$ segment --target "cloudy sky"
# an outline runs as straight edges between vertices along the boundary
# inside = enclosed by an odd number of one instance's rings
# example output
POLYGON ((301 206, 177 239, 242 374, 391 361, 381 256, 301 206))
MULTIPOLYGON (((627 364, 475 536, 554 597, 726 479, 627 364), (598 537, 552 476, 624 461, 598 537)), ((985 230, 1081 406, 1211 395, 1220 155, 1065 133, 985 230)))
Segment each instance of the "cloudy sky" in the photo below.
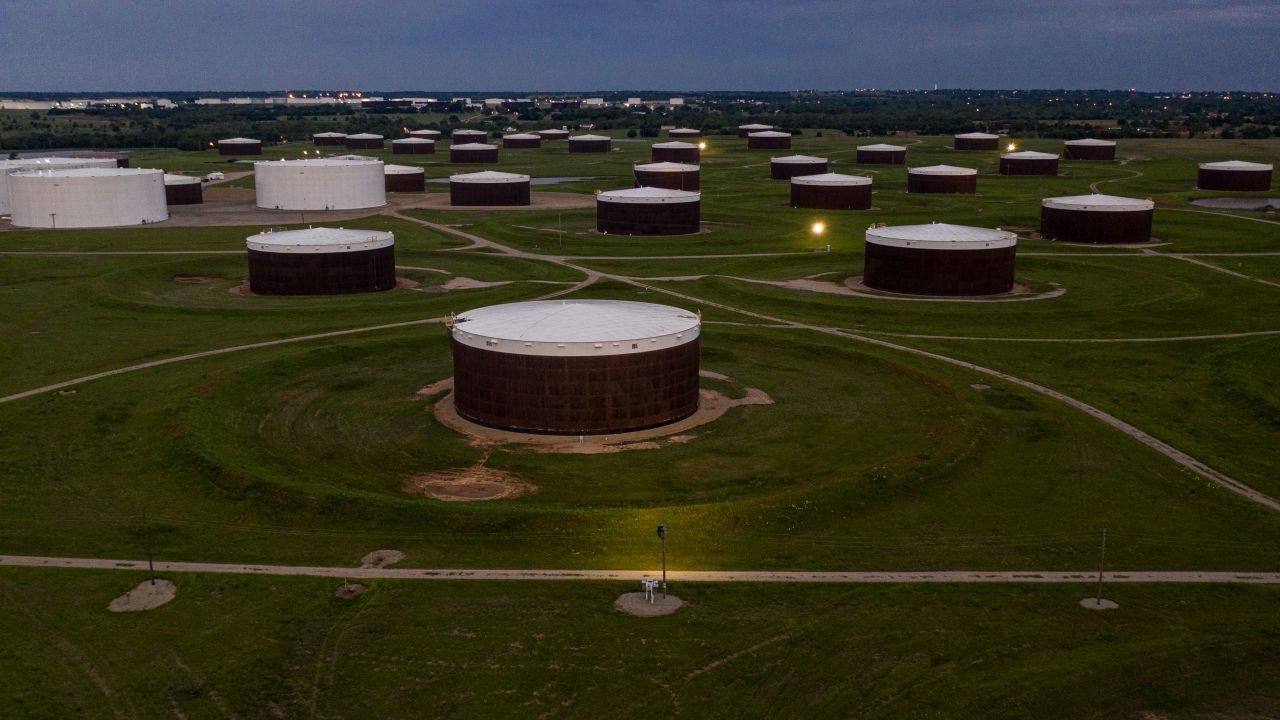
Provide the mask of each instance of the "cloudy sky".
POLYGON ((1280 90, 1280 0, 405 0, 130 0, 0 0, 0 91, 249 90, 336 88, 396 90, 518 90, 890 88, 1091 88, 1280 90))

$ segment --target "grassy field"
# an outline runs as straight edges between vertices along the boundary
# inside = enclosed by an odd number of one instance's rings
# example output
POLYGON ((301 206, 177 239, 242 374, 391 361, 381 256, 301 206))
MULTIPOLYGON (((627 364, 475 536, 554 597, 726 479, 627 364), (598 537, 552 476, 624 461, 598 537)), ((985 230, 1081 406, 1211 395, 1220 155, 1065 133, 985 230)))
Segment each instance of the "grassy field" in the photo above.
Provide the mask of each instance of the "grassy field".
MULTIPOLYGON (((1006 371, 1097 406, 1273 497, 1280 496, 1280 334, 1280 288, 1280 252, 1280 224, 1268 213, 1191 207, 1196 161, 1232 158, 1275 161, 1280 141, 1122 141, 1119 163, 1066 163, 1057 178, 1002 178, 994 154, 954 152, 948 138, 859 139, 808 130, 792 151, 831 157, 834 171, 874 175, 873 211, 819 212, 787 208, 787 183, 768 180, 768 156, 731 137, 711 136, 703 165, 703 233, 687 237, 631 238, 595 234, 593 211, 411 210, 411 216, 549 257, 535 260, 470 249, 460 236, 379 214, 341 224, 396 232, 398 274, 419 286, 366 296, 271 298, 232 293, 247 277, 242 243, 260 227, 0 232, 0 262, 0 396, 152 360, 271 340, 412 321, 567 290, 590 270, 611 274, 574 295, 666 302, 703 310, 703 367, 730 376, 717 390, 763 389, 776 403, 734 409, 686 443, 604 455, 539 454, 506 445, 489 454, 438 423, 418 389, 451 375, 446 330, 430 323, 244 350, 130 372, 0 405, 0 553, 135 558, 149 539, 160 559, 348 566, 380 546, 404 550, 406 567, 653 567, 655 524, 667 523, 672 568, 1087 570, 1106 527, 1110 568, 1280 571, 1280 518, 1066 405, 967 369, 752 316, 838 328, 1006 371), (1018 282, 1060 296, 1013 303, 920 301, 806 292, 775 284, 806 277, 836 283, 861 273, 866 226, 934 221, 1002 227, 1019 232, 1018 282), (1033 238, 1040 197, 1086 193, 1100 191, 1156 200, 1155 247, 1146 250, 1066 246, 1033 238), (448 504, 404 492, 409 478, 482 462, 537 486, 537 494, 491 503, 448 504), (854 146, 881 140, 909 143, 911 166, 944 163, 980 168, 978 196, 908 196, 904 169, 854 164, 854 146), (446 291, 452 277, 506 284, 446 291), (818 219, 829 228, 819 240, 807 228, 818 219)), ((108 617, 100 608, 128 585, 126 574, 0 571, 0 626, 16 643, 0 651, 0 716, 94 717, 104 696, 121 715, 270 716, 402 715, 411 707, 441 716, 650 714, 899 717, 1244 717, 1276 714, 1275 589, 1115 587, 1119 613, 1080 616, 1077 588, 689 586, 682 614, 640 626, 610 610, 611 584, 381 584, 350 605, 336 600, 325 581, 185 576, 177 603, 145 617, 108 617), (155 674, 136 670, 151 647, 163 648, 155 674), (697 669, 728 656, 723 672, 697 669)), ((584 193, 629 186, 632 163, 648 159, 648 142, 617 142, 609 155, 569 155, 563 144, 503 153, 498 170, 581 179, 540 189, 584 193)), ((214 154, 140 151, 132 164, 193 172, 236 168, 214 154)), ((379 157, 424 166, 432 179, 458 171, 440 155, 379 157)), ((271 150, 292 158, 314 148, 297 144, 271 150)), ((1055 141, 1029 140, 1020 149, 1056 149, 1055 141)))

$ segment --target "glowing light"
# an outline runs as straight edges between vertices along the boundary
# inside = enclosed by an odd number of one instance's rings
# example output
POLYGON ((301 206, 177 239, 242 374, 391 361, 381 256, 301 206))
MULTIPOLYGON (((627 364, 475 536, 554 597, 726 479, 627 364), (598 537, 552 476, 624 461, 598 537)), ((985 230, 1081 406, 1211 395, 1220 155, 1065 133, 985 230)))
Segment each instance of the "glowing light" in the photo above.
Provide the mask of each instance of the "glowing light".
POLYGON ((1007 151, 1011 152, 1016 150, 1017 145, 1013 143, 1009 143, 1007 146, 1007 151))
POLYGON ((698 146, 700 150, 705 150, 708 144, 704 141, 698 143, 698 146))
POLYGON ((811 226, 811 232, 815 235, 822 235, 825 230, 825 224, 821 222, 814 222, 811 226))

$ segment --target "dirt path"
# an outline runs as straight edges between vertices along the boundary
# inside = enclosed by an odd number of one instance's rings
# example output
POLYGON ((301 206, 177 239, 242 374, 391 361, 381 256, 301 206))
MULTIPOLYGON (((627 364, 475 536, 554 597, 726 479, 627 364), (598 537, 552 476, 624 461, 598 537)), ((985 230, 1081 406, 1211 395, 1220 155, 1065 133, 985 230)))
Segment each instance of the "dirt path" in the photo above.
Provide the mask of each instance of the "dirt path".
MULTIPOLYGON (((325 577, 345 579, 520 580, 637 580, 660 574, 657 570, 629 569, 613 570, 535 569, 458 569, 368 568, 156 561, 156 572, 178 572, 325 577)), ((1029 583, 1040 584, 1097 582, 1097 573, 1093 571, 854 571, 850 572, 737 570, 731 571, 674 571, 667 572, 669 580, 691 582, 881 583, 1029 583)), ((1280 584, 1280 572, 1193 571, 1109 571, 1103 576, 1107 582, 1140 583, 1201 583, 1280 584)), ((133 560, 0 555, 0 567, 38 567, 80 569, 146 571, 146 560, 133 560)))
POLYGON ((1212 270, 1233 276, 1239 278, 1275 287, 1280 288, 1280 283, 1252 276, 1225 268, 1191 257, 1185 255, 1156 253, 1158 255, 1163 255, 1187 262, 1212 270))
MULTIPOLYGON (((1135 179, 1144 175, 1141 171, 1127 170, 1131 175, 1123 177, 1101 180, 1090 184, 1089 188, 1092 193, 1100 193, 1098 186, 1102 184, 1118 182, 1135 179)), ((1127 164, 1129 160, 1121 160, 1118 165, 1123 166, 1127 164)))
POLYGON ((1280 335, 1280 330, 1270 330, 1185 336, 1112 338, 1033 338, 1011 337, 935 335, 865 330, 859 330, 861 334, 916 339, 997 342, 1047 343, 1149 343, 1234 339, 1280 335))

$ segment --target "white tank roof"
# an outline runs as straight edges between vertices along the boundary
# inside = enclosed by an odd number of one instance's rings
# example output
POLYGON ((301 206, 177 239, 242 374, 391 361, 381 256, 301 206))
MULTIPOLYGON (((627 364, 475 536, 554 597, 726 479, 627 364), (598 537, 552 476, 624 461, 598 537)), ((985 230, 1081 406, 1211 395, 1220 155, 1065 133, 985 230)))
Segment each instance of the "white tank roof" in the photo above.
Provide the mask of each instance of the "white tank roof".
POLYGON ((10 159, 0 159, 0 173, 44 169, 52 169, 76 167, 116 167, 116 160, 112 158, 79 158, 52 156, 50 157, 10 159))
POLYGON ((530 181, 530 176, 496 171, 480 171, 478 172, 456 174, 449 177, 450 183, 498 184, 526 182, 530 181))
POLYGON ((323 132, 319 133, 315 133, 311 136, 314 138, 344 138, 348 136, 344 133, 336 132, 323 132))
POLYGON ((658 162, 654 163, 647 163, 635 165, 633 170, 647 172, 699 172, 700 168, 698 165, 684 163, 666 162, 658 162))
POLYGON ((31 168, 15 174, 27 176, 34 175, 45 177, 63 178, 84 177, 112 177, 146 175, 154 174, 163 176, 163 171, 158 169, 99 167, 81 167, 66 169, 47 169, 31 168))
POLYGON ((369 133, 359 133, 355 134, 347 135, 347 139, 374 140, 379 140, 384 139, 384 135, 369 133))
POLYGON ((437 136, 441 135, 441 131, 430 129, 417 129, 408 132, 412 136, 437 136))
POLYGON ((540 140, 541 136, 536 134, 528 133, 516 133, 514 134, 504 135, 503 140, 509 140, 513 139, 518 140, 540 140))
POLYGON ((866 232, 866 242, 873 244, 921 249, 954 250, 972 250, 1013 247, 1018 239, 1014 233, 1002 230, 942 223, 869 228, 866 232))
POLYGON ((382 161, 375 158, 357 155, 344 155, 324 158, 301 159, 285 160, 266 160, 254 162, 255 166, 260 165, 276 165, 308 167, 343 166, 348 166, 372 163, 382 164, 382 161))
POLYGON ((591 141, 612 140, 609 136, 586 134, 587 135, 571 136, 569 139, 570 142, 577 141, 591 141))
POLYGON ((202 181, 200 177, 165 173, 164 180, 165 185, 175 185, 200 184, 202 181))
POLYGON ((431 139, 418 137, 409 137, 407 138, 401 138, 392 140, 392 144, 409 144, 418 145, 427 144, 434 145, 435 141, 431 139))
POLYGON ((907 147, 889 144, 870 144, 872 145, 857 146, 856 150, 881 151, 905 151, 907 147))
POLYGON ((770 130, 764 130, 766 131, 753 132, 749 133, 748 137, 765 138, 770 138, 791 137, 790 133, 770 130))
POLYGON ((792 156, 775 157, 771 158, 771 163, 790 164, 824 164, 829 161, 825 158, 801 155, 790 155, 792 156))
POLYGON ((234 137, 232 138, 223 139, 217 140, 218 144, 260 144, 261 140, 239 137, 234 137))
POLYGON ((822 174, 798 176, 791 178, 791 184, 808 185, 835 186, 854 186, 869 185, 873 183, 873 178, 836 173, 824 173, 822 174))
POLYGON ((953 137, 964 139, 998 139, 999 135, 977 132, 971 132, 969 133, 958 134, 953 137))
POLYGON ((699 149, 699 144, 677 141, 671 141, 669 142, 656 143, 651 147, 662 149, 699 149))
POLYGON ((696 313, 670 306, 639 302, 608 300, 550 300, 513 303, 480 308, 459 314, 451 330, 454 340, 462 344, 495 352, 552 356, 616 355, 647 352, 679 346, 697 340, 700 330, 700 319, 696 313))
POLYGON ((738 126, 739 130, 756 131, 771 130, 775 126, 756 123, 751 123, 738 126))
POLYGON ((480 143, 462 143, 452 145, 452 149, 475 150, 489 150, 491 149, 496 150, 497 146, 492 144, 480 143))
POLYGON ((304 229, 261 233, 247 238, 246 245, 250 250, 277 253, 314 254, 365 251, 394 245, 394 235, 389 232, 369 230, 332 228, 308 228, 304 229))
POLYGON ((473 129, 456 129, 452 131, 452 135, 467 134, 486 134, 486 131, 473 129))
POLYGON ((1035 151, 1019 151, 1000 155, 1002 159, 1016 159, 1039 160, 1058 159, 1059 155, 1055 154, 1035 151))
POLYGON ((1064 143, 1066 145, 1089 146, 1108 147, 1117 145, 1115 141, 1089 138, 1088 138, 1080 139, 1069 140, 1064 143))
POLYGON ((690 128, 681 127, 683 128, 674 128, 668 131, 670 133, 679 133, 702 132, 698 129, 690 128))
POLYGON ((668 204, 700 201, 700 192, 648 187, 641 187, 615 190, 599 193, 596 197, 599 202, 627 203, 636 204, 668 204))
POLYGON ((909 174, 958 176, 977 175, 976 169, 945 165, 936 165, 908 169, 909 174))
POLYGON ((1274 168, 1272 164, 1266 164, 1235 160, 1226 161, 1203 163, 1199 165, 1200 169, 1208 170, 1227 171, 1250 171, 1254 172, 1263 171, 1270 171, 1274 168))
POLYGON ((536 132, 540 134, 546 134, 567 135, 571 132, 569 130, 556 128, 552 128, 548 129, 541 129, 536 132))
POLYGON ((384 167, 384 175, 397 175, 424 174, 424 168, 417 166, 412 166, 396 164, 386 164, 384 167))
POLYGON ((1145 211, 1154 209, 1154 201, 1148 200, 1100 194, 1057 197, 1042 199, 1042 206, 1057 209, 1106 212, 1123 211, 1145 211))

